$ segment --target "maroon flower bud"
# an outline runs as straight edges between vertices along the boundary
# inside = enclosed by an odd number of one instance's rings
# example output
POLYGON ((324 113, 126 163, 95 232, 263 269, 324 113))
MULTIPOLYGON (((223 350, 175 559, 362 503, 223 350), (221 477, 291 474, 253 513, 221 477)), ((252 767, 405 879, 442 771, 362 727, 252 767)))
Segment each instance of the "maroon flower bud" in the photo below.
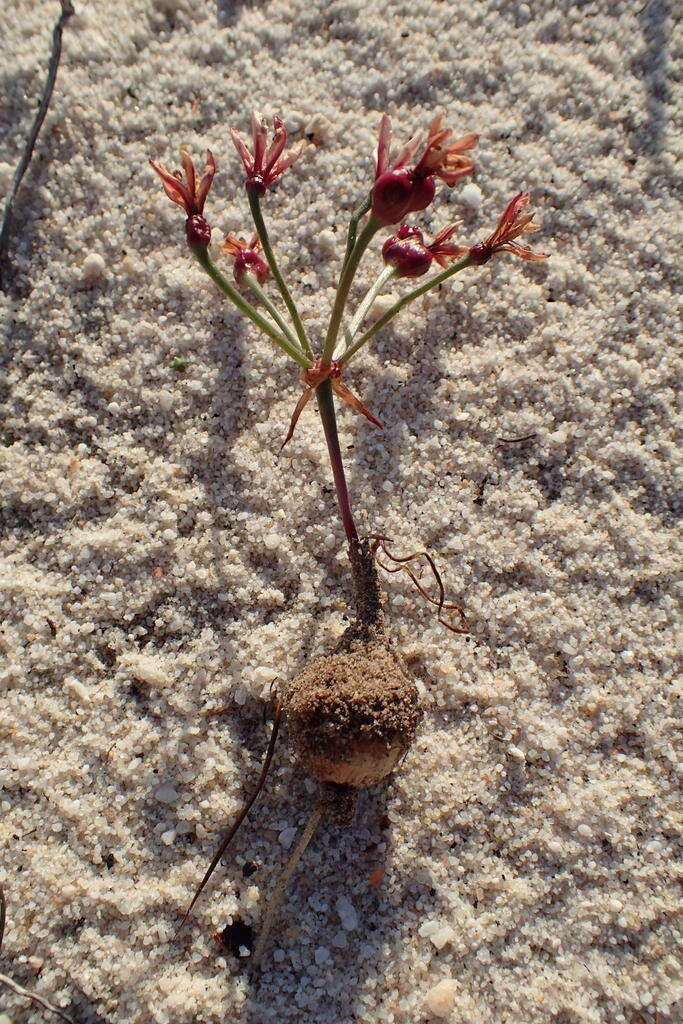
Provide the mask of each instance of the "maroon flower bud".
POLYGON ((403 169, 386 171, 376 181, 372 191, 372 211, 375 219, 386 225, 398 223, 409 212, 413 195, 413 184, 410 169, 403 169))
POLYGON ((228 253, 234 261, 233 273, 237 284, 241 283, 246 273, 253 275, 261 286, 269 275, 269 267, 259 254, 262 250, 257 234, 253 235, 248 245, 244 238, 239 238, 229 233, 225 240, 219 247, 223 251, 228 253))
POLYGON ((435 197, 435 177, 439 177, 450 187, 463 176, 471 173, 474 167, 473 160, 463 154, 476 144, 478 137, 472 133, 451 142, 452 130, 441 127, 441 117, 435 118, 430 127, 424 152, 417 163, 413 167, 412 162, 422 144, 422 138, 418 135, 414 136, 399 153, 394 162, 390 165, 391 128, 389 118, 384 114, 380 127, 376 163, 376 175, 372 195, 372 215, 383 224, 395 224, 408 214, 426 209, 435 197))
POLYGON ((382 248, 382 254, 385 262, 395 268, 396 275, 400 277, 412 278, 420 276, 427 272, 433 260, 432 254, 424 243, 422 232, 417 228, 407 225, 402 225, 396 234, 387 239, 382 248))
POLYGON ((190 217, 186 220, 186 236, 188 244, 191 248, 197 248, 206 249, 210 243, 211 235, 211 227, 203 216, 197 214, 190 217))
POLYGON ((479 243, 469 248, 469 258, 477 265, 483 265, 491 259, 493 254, 493 249, 486 243, 479 243))

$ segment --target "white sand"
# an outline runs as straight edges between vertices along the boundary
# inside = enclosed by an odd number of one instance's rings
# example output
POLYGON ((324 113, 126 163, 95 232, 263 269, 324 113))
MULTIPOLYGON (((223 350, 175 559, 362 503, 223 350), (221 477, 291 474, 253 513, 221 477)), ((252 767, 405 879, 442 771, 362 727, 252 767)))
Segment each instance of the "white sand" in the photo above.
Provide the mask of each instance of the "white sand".
MULTIPOLYGON (((12 249, 17 275, 1 310, 10 353, 3 425, 1 857, 9 915, 0 968, 61 1004, 80 1022, 293 1024, 428 1021, 427 994, 432 1008, 459 1024, 672 1024, 681 992, 676 886, 675 573, 680 568, 674 452, 677 218, 673 194, 675 81, 665 82, 677 45, 665 0, 606 3, 341 0, 333 3, 77 0, 51 110, 23 192, 12 249), (146 165, 148 155, 175 167, 179 145, 214 148, 220 171, 206 211, 221 229, 249 230, 229 124, 246 131, 251 106, 285 115, 298 138, 316 117, 317 141, 264 206, 284 268, 317 338, 329 309, 349 209, 368 186, 379 112, 389 110, 400 138, 443 109, 457 130, 481 130, 475 190, 454 188, 421 223, 434 228, 460 215, 468 242, 488 234, 508 198, 526 186, 545 226, 536 245, 554 256, 545 266, 504 259, 462 277, 381 333, 348 380, 386 425, 382 434, 346 410, 339 416, 361 529, 390 534, 397 550, 430 549, 468 613, 472 637, 453 637, 399 578, 387 581, 391 623, 424 687, 427 716, 415 745, 395 780, 364 797, 353 829, 319 836, 305 857, 256 990, 241 964, 211 938, 234 914, 257 927, 266 893, 314 799, 314 786, 297 772, 283 742, 266 795, 180 940, 172 934, 224 826, 256 776, 266 738, 261 695, 342 630, 350 589, 320 425, 312 405, 303 416, 287 460, 276 455, 300 387, 293 366, 233 314, 185 254, 182 221, 146 165), (529 443, 499 447, 496 439, 532 434, 529 443)), ((2 189, 7 188, 43 82, 56 3, 23 2, 4 12, 2 189)), ((0 1005, 13 1024, 44 1018, 3 988, 0 1005)))

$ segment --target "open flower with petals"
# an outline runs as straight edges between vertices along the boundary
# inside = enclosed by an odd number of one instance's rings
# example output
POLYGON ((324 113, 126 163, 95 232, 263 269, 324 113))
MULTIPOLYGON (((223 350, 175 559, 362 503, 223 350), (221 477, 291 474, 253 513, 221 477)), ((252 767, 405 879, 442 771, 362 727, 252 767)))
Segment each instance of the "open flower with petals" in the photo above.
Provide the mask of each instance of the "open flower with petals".
POLYGON ((514 241, 518 236, 535 232, 540 229, 540 225, 533 223, 533 212, 525 212, 530 200, 530 193, 522 192, 513 198, 508 204, 496 228, 489 238, 469 249, 469 255, 475 264, 482 265, 489 261, 496 252, 506 251, 526 261, 538 261, 548 258, 548 254, 534 253, 529 246, 523 246, 514 241))
POLYGON ((446 267, 451 260, 468 251, 467 247, 450 244, 449 240, 461 222, 457 221, 448 225, 437 234, 431 244, 427 245, 424 241, 423 234, 418 228, 408 225, 402 225, 396 234, 387 239, 383 246, 382 253, 385 263, 394 266, 396 276, 410 278, 421 276, 428 270, 434 260, 442 267, 446 267))
POLYGON ((269 275, 269 267, 259 254, 263 250, 257 234, 253 235, 249 243, 243 238, 228 234, 219 248, 230 256, 233 260, 233 271, 236 282, 241 283, 246 273, 252 274, 261 286, 269 275))
POLYGON ((461 178, 472 173, 474 169, 474 162, 470 157, 462 155, 478 143, 479 136, 471 132, 455 140, 451 140, 452 130, 441 126, 442 114, 433 119, 429 130, 426 148, 414 171, 415 180, 425 180, 436 175, 450 188, 461 178))
POLYGON ((399 153, 394 162, 390 163, 391 127, 389 117, 384 114, 380 126, 377 155, 375 182, 372 193, 372 213, 383 224, 397 223, 410 213, 422 210, 429 206, 435 195, 435 176, 441 178, 450 188, 458 179, 474 170, 473 161, 462 154, 477 144, 478 136, 471 132, 457 140, 449 142, 453 130, 441 127, 441 115, 434 119, 430 127, 425 148, 416 165, 412 162, 423 144, 423 137, 419 134, 412 137, 399 153))
POLYGON ((186 229, 189 245, 207 246, 210 240, 211 229, 203 216, 204 205, 216 171, 216 164, 212 153, 207 148, 205 169, 203 175, 199 178, 193 161, 187 152, 183 150, 181 159, 184 173, 179 170, 171 174, 162 166, 148 160, 151 166, 161 179, 164 190, 170 200, 183 208, 187 216, 186 229))
POLYGON ((286 446, 293 435, 299 417, 319 386, 325 381, 329 379, 334 393, 346 404, 364 416, 377 427, 382 429, 381 424, 341 380, 341 370, 337 361, 333 361, 325 367, 320 359, 316 359, 312 366, 301 372, 300 379, 306 389, 298 401, 293 413, 287 434, 280 450, 286 446))
POLYGON ((287 132, 284 124, 278 116, 273 117, 273 140, 268 147, 268 130, 266 122, 262 115, 254 111, 251 118, 252 140, 252 152, 248 149, 234 129, 230 129, 232 139, 247 175, 246 186, 261 196, 265 195, 266 188, 277 182, 288 168, 298 159, 305 147, 305 141, 298 142, 285 154, 287 132))

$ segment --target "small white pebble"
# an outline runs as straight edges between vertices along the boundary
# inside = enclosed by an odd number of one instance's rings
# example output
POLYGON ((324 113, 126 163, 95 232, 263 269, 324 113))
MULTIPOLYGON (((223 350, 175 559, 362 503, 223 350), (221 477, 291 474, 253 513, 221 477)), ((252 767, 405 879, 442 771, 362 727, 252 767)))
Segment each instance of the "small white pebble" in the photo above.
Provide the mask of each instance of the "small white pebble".
POLYGON ((521 762, 525 761, 526 757, 525 752, 521 749, 514 745, 510 745, 507 751, 508 755, 514 760, 521 762))
POLYGON ((343 927, 345 931, 352 931, 357 929, 359 921, 356 909, 346 896, 342 895, 336 900, 336 909, 343 927))
POLYGON ((397 300, 398 296, 394 293, 389 293, 377 296, 370 310, 370 316, 374 318, 378 318, 388 311, 394 304, 397 300))
POLYGON ((460 199, 473 210, 478 211, 481 207, 483 198, 481 190, 478 185, 473 182, 469 182, 460 190, 460 199))
POLYGON ((179 799, 176 789, 169 783, 163 785, 156 791, 155 796, 158 801, 165 804, 173 804, 179 799))
POLYGON ((170 829, 162 833, 160 838, 163 843, 168 846, 172 845, 176 837, 176 833, 174 829, 170 829))
POLYGON ((278 839, 281 845, 287 848, 291 845, 296 835, 297 831, 296 827, 287 827, 279 834, 278 839))
POLYGON ((331 255, 335 253, 338 245, 337 236, 334 232, 328 229, 324 229, 318 234, 317 239, 318 245, 321 251, 327 255, 331 255))
POLYGON ((427 993, 424 1003, 428 1011, 435 1016, 444 1019, 449 1017, 453 1011, 455 1000, 458 990, 458 986, 456 981, 452 979, 443 979, 427 993))
POLYGON ((103 280, 106 275, 106 264, 104 259, 99 253, 89 253, 86 257, 82 264, 81 279, 83 283, 87 285, 96 283, 103 280))
POLYGON ((328 141, 332 134, 332 123, 327 117, 319 113, 312 116, 306 124, 304 131, 307 138, 315 144, 320 144, 328 141))
POLYGON ((64 688, 71 693, 83 704, 89 704, 91 700, 88 689, 81 683, 72 677, 67 677, 64 682, 64 688))
POLYGON ((174 395, 169 391, 163 389, 158 392, 157 398, 160 406, 163 411, 170 411, 174 403, 174 395))
POLYGON ((238 953, 241 958, 245 958, 250 956, 250 952, 248 948, 244 946, 239 946, 238 953))
POLYGON ((282 546, 282 540, 280 536, 274 533, 264 535, 263 542, 266 548, 270 550, 276 550, 282 546))
POLYGON ((456 937, 456 933, 450 925, 444 924, 435 932, 429 936, 430 940, 437 950, 441 950, 445 945, 453 941, 456 937))

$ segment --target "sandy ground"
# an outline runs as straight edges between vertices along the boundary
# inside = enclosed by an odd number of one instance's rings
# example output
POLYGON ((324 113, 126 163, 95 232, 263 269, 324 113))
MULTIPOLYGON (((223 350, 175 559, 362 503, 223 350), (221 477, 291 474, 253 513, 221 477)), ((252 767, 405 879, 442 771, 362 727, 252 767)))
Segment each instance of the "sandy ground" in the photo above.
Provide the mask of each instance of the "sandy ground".
MULTIPOLYGON (((79 1022, 426 1023, 437 1010, 459 1024, 672 1024, 681 994, 676 882, 676 571, 675 381, 677 376, 675 137, 677 41, 667 0, 604 3, 368 0, 241 2, 187 0, 75 0, 53 103, 22 195, 12 248, 14 272, 1 308, 7 371, 2 410, 0 878, 7 892, 8 918, 0 969, 58 1002, 79 1022), (248 231, 247 209, 228 125, 246 131, 251 106, 285 116, 295 139, 310 133, 314 144, 264 204, 278 252, 311 331, 319 338, 329 309, 349 211, 369 185, 379 113, 387 110, 401 138, 442 110, 457 131, 481 131, 474 190, 457 187, 418 221, 432 230, 459 216, 468 242, 488 234, 509 197, 527 187, 544 225, 536 245, 554 255, 542 266, 500 259, 405 312, 355 365, 348 381, 385 424, 382 434, 346 409, 339 417, 361 529, 394 536, 396 550, 430 549, 469 616, 471 636, 451 636, 400 578, 386 581, 390 622, 423 691, 426 713, 418 739, 396 778, 363 796, 353 828, 320 833, 305 857, 257 985, 211 935, 235 918, 257 929, 263 900, 316 796, 282 743, 265 797, 180 939, 174 929, 226 823, 256 776, 267 738, 263 696, 342 631, 352 596, 320 426, 312 405, 302 418, 287 459, 276 455, 300 387, 293 365, 233 313, 185 253, 181 220, 145 163, 149 155, 175 167, 179 146, 213 147, 220 169, 207 209, 217 228, 248 231)), ((25 1, 3 11, 1 187, 6 190, 42 86, 57 4, 25 1)), ((43 1020, 37 1009, 0 988, 2 1024, 43 1020)), ((359 278, 368 283, 379 266, 376 247, 359 278)))

